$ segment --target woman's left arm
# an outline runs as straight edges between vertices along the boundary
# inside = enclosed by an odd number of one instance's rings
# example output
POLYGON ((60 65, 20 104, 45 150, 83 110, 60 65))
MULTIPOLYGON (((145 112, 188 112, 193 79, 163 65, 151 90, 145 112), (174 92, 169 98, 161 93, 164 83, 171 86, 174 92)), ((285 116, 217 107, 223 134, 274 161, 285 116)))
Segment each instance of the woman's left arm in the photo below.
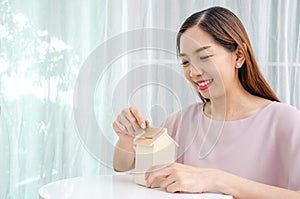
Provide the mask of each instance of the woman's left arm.
POLYGON ((249 180, 223 171, 215 169, 198 168, 177 163, 174 163, 166 167, 162 168, 151 169, 153 172, 147 173, 145 177, 147 182, 147 187, 151 187, 152 184, 156 183, 159 178, 161 188, 169 192, 188 192, 193 193, 216 192, 227 194, 232 196, 236 199, 280 199, 284 198, 293 199, 300 199, 300 193, 286 189, 281 188, 260 183, 249 180))

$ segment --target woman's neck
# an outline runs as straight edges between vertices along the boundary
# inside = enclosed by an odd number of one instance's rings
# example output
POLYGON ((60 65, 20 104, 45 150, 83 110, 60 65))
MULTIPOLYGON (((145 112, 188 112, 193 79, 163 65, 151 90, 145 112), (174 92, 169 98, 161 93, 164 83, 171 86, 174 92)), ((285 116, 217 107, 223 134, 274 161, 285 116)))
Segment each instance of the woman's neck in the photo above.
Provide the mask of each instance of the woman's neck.
POLYGON ((234 93, 227 93, 226 96, 215 99, 211 99, 211 101, 207 103, 204 108, 204 113, 208 116, 215 120, 226 121, 237 120, 245 118, 250 116, 254 114, 272 102, 263 98, 252 95, 243 89, 239 89, 237 93, 236 89, 234 93))

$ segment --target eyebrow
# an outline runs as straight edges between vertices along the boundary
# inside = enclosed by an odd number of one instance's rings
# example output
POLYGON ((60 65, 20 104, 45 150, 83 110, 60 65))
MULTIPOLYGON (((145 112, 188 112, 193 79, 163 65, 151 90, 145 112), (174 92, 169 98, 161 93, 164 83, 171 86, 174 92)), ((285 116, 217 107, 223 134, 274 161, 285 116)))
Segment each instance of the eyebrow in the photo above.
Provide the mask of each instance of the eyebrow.
MULTIPOLYGON (((210 46, 204 46, 202 47, 201 47, 195 50, 194 53, 197 53, 202 51, 206 49, 212 47, 210 46)), ((180 57, 188 55, 185 53, 180 53, 179 55, 180 57)))

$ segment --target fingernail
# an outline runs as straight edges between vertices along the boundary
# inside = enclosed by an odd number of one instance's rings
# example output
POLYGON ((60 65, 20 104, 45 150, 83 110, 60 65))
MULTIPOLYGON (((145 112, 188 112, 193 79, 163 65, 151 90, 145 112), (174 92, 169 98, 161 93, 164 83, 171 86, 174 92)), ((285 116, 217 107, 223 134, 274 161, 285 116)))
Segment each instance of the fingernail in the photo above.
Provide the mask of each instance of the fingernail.
POLYGON ((144 121, 141 125, 142 130, 143 129, 146 128, 144 121))
POLYGON ((124 126, 120 126, 121 130, 125 130, 125 127, 124 126))

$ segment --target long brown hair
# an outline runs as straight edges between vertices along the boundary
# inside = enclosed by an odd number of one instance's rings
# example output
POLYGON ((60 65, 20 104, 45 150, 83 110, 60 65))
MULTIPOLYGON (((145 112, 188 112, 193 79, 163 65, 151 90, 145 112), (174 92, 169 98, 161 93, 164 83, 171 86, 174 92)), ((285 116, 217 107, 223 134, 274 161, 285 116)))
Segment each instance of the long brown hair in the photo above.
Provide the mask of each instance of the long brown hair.
MULTIPOLYGON (((180 54, 180 39, 182 34, 188 29, 192 27, 197 25, 201 29, 211 35, 214 39, 214 40, 227 49, 232 52, 236 50, 238 46, 242 49, 245 57, 245 61, 242 67, 238 69, 238 76, 241 83, 244 89, 250 93, 257 96, 274 101, 280 101, 263 76, 259 68, 256 60, 246 31, 243 25, 236 15, 229 10, 225 8, 219 7, 212 7, 207 9, 193 14, 185 20, 178 33, 177 38, 177 50, 180 54)), ((200 93, 200 96, 203 102, 209 101, 209 99, 205 99, 200 93)))

